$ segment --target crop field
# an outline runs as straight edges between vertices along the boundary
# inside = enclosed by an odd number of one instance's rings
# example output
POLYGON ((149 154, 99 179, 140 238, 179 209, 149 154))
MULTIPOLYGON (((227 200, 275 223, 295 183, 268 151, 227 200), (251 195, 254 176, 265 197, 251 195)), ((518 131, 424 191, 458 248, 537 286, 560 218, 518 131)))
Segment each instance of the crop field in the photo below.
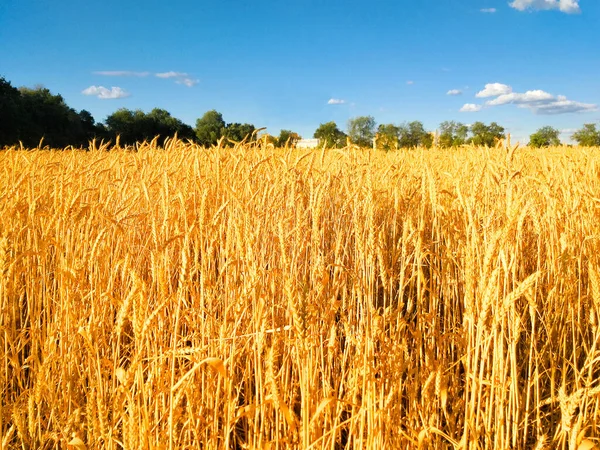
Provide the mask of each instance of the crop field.
POLYGON ((154 143, 139 144, 136 151, 122 149, 2 151, 0 155, 0 428, 2 448, 143 449, 591 449, 600 439, 600 150, 564 147, 541 150, 521 148, 379 151, 353 148, 305 150, 281 149, 258 145, 208 149, 172 139, 160 148, 154 143))

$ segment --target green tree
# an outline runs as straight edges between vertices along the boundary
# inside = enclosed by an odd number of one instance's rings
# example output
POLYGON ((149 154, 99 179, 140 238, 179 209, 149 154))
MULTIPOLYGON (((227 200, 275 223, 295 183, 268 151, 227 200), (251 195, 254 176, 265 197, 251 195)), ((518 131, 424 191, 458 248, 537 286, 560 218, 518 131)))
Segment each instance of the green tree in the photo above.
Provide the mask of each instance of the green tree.
POLYGON ((178 138, 186 140, 195 140, 195 133, 192 127, 178 119, 174 117, 167 111, 163 109, 156 108, 149 112, 144 119, 146 130, 146 134, 145 139, 152 139, 157 136, 164 138, 173 136, 177 133, 178 138))
POLYGON ((489 125, 487 125, 482 122, 475 122, 470 127, 472 137, 468 141, 474 145, 491 147, 495 146, 497 140, 505 138, 505 129, 494 121, 489 125))
POLYGON ((600 131, 596 129, 596 124, 584 124, 583 128, 573 133, 572 138, 574 140, 581 146, 589 147, 600 146, 600 131))
POLYGON ((300 135, 290 130, 281 129, 277 142, 277 147, 285 147, 286 143, 292 147, 294 147, 298 141, 302 139, 300 135))
POLYGON ((43 137, 43 144, 55 148, 61 148, 71 145, 78 146, 87 142, 87 138, 82 125, 80 115, 66 104, 62 96, 53 94, 47 89, 42 87, 34 88, 20 88, 21 101, 24 120, 19 139, 28 147, 36 146, 43 137))
POLYGON ((229 123, 224 129, 223 134, 228 140, 236 142, 242 142, 245 138, 248 142, 251 138, 255 130, 255 126, 251 124, 229 123))
POLYGON ((398 148, 398 140, 400 131, 400 127, 393 124, 380 124, 377 129, 377 148, 387 151, 398 148))
POLYGON ((560 141, 559 137, 560 131, 550 126, 546 126, 539 129, 534 133, 530 135, 529 146, 536 148, 547 147, 552 146, 556 146, 560 145, 560 141))
POLYGON ((91 113, 86 110, 81 110, 78 114, 81 125, 83 130, 88 136, 93 137, 97 130, 95 120, 91 113))
POLYGON ((220 138, 224 135, 226 125, 221 114, 215 110, 212 110, 205 113, 201 118, 197 119, 195 130, 199 144, 208 147, 216 144, 220 138))
POLYGON ((444 147, 456 147, 465 144, 467 139, 469 129, 467 126, 459 122, 451 121, 445 121, 440 124, 439 146, 444 147))
POLYGON ((429 149, 433 144, 433 138, 430 133, 426 131, 421 121, 414 121, 400 125, 399 136, 399 147, 404 148, 424 147, 429 149))
POLYGON ((314 138, 318 138, 320 141, 320 145, 324 145, 329 148, 342 147, 345 145, 346 134, 337 128, 337 124, 333 121, 321 124, 320 124, 314 134, 314 138))
POLYGON ((18 89, 12 86, 10 82, 0 76, 0 147, 16 144, 19 140, 25 131, 26 121, 25 114, 22 103, 21 95, 18 89))
POLYGON ((166 137, 176 134, 183 139, 195 139, 195 132, 190 126, 171 116, 169 112, 156 108, 146 115, 143 111, 118 110, 107 118, 106 125, 96 123, 91 113, 85 110, 76 111, 68 106, 60 95, 55 95, 43 87, 14 89, 4 78, 0 78, 0 146, 14 144, 21 140, 26 147, 36 147, 43 138, 43 144, 56 148, 62 148, 68 146, 86 146, 93 137, 113 138, 119 133, 123 143, 132 143, 153 138, 157 136, 166 137))
POLYGON ((118 134, 121 143, 126 144, 131 144, 148 139, 148 129, 144 112, 140 110, 133 111, 125 108, 121 108, 116 111, 107 117, 105 121, 108 133, 114 139, 118 134))
POLYGON ((375 135, 375 128, 376 124, 375 119, 371 116, 361 116, 359 117, 353 118, 348 121, 348 134, 353 142, 359 146, 364 147, 368 147, 372 146, 373 139, 375 135))
POLYGON ((128 145, 153 139, 158 136, 163 139, 167 137, 173 136, 177 133, 178 137, 182 139, 194 139, 195 135, 193 130, 190 126, 175 118, 167 111, 162 109, 156 108, 147 114, 140 110, 131 111, 125 108, 121 108, 106 118, 106 123, 109 135, 114 139, 119 134, 121 143, 128 145))

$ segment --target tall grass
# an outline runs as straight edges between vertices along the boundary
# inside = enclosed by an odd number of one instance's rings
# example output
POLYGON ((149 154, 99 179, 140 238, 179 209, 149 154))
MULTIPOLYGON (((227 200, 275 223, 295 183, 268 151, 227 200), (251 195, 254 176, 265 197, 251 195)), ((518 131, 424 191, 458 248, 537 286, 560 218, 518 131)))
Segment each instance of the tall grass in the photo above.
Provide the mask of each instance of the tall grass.
POLYGON ((357 149, 301 151, 265 147, 203 148, 171 140, 163 150, 154 144, 139 145, 136 151, 0 151, 0 429, 3 448, 271 448, 337 449, 344 448, 585 449, 599 441, 600 393, 600 161, 598 149, 462 149, 455 151, 419 150, 384 153, 357 149))

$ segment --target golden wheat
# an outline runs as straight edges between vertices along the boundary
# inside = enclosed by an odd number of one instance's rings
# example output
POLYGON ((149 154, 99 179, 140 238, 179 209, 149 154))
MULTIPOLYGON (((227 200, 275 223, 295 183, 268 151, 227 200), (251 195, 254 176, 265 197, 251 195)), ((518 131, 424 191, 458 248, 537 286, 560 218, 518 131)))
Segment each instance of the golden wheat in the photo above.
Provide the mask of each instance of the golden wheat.
POLYGON ((2 448, 250 448, 394 448, 519 449, 536 448, 589 449, 598 443, 600 411, 600 326, 600 160, 598 149, 555 148, 541 151, 514 147, 395 151, 361 150, 351 145, 341 150, 276 149, 265 142, 207 149, 173 139, 159 149, 155 141, 127 149, 93 144, 90 151, 7 150, 0 152, 0 427, 2 448))

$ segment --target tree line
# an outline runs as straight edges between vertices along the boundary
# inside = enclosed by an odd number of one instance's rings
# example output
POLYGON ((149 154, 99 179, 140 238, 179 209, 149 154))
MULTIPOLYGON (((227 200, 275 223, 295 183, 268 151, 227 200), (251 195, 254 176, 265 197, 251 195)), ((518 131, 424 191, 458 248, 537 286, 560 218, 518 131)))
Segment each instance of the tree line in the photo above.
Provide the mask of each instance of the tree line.
MULTIPOLYGON (((250 123, 226 122, 221 113, 211 109, 198 119, 193 127, 172 116, 167 110, 156 108, 147 113, 140 110, 119 109, 107 117, 104 123, 96 122, 91 113, 85 110, 78 111, 68 106, 61 95, 54 94, 44 87, 28 88, 17 88, 0 76, 0 147, 22 144, 26 148, 37 147, 41 143, 52 148, 77 147, 86 147, 93 138, 116 142, 117 135, 121 144, 129 145, 159 137, 163 139, 177 134, 180 139, 192 141, 204 146, 213 146, 222 139, 226 146, 237 142, 256 140, 260 130, 250 123)), ((493 147, 497 141, 506 137, 505 128, 494 122, 487 124, 479 121, 469 125, 453 121, 442 122, 435 134, 426 130, 422 122, 415 121, 398 124, 377 124, 373 116, 362 116, 349 119, 345 133, 333 121, 320 124, 312 136, 328 147, 345 147, 348 139, 354 144, 364 147, 376 146, 384 150, 419 147, 455 147, 467 144, 493 147)), ((536 147, 560 145, 559 131, 551 127, 543 127, 531 135, 529 145, 536 147)), ((600 133, 595 124, 586 124, 571 136, 581 146, 600 146, 600 133)), ((294 145, 302 138, 298 133, 283 129, 278 136, 263 135, 259 137, 276 146, 294 145)))

